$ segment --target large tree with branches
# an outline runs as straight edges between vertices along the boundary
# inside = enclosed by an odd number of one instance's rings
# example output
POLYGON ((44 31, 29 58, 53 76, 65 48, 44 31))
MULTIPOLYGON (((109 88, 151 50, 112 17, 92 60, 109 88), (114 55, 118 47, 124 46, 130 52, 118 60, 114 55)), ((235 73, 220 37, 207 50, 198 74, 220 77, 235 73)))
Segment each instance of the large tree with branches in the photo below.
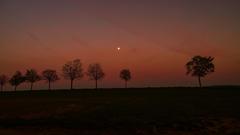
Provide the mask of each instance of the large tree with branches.
POLYGON ((58 75, 57 74, 56 70, 48 69, 47 69, 43 71, 42 74, 42 79, 47 81, 48 85, 48 89, 51 90, 51 83, 52 83, 60 79, 58 75))
POLYGON ((194 56, 189 62, 188 61, 186 65, 187 71, 187 75, 190 74, 190 75, 198 78, 199 86, 202 87, 202 85, 201 78, 202 78, 209 74, 210 73, 214 72, 215 68, 214 64, 213 63, 214 58, 210 56, 208 57, 198 56, 194 56))
POLYGON ((105 77, 105 73, 104 73, 100 64, 96 63, 94 64, 90 64, 88 68, 87 75, 88 75, 90 80, 95 80, 95 87, 97 90, 98 86, 98 80, 100 80, 104 78, 105 77))
POLYGON ((124 69, 120 71, 120 78, 125 81, 125 88, 127 88, 127 83, 130 79, 131 81, 131 73, 129 69, 124 69))
POLYGON ((62 69, 63 75, 65 79, 70 80, 71 85, 70 89, 72 90, 73 88, 73 84, 74 80, 79 79, 81 79, 83 77, 83 73, 82 64, 80 60, 79 59, 75 59, 75 60, 67 62, 63 67, 62 69))

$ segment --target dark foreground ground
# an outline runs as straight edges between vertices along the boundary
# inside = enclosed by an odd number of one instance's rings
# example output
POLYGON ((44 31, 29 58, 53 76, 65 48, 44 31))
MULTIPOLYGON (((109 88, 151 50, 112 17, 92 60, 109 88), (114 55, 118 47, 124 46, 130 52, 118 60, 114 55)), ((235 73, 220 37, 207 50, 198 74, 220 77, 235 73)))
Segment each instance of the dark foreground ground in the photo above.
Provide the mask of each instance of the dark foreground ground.
POLYGON ((191 134, 198 135, 240 135, 240 87, 216 87, 214 88, 156 88, 134 89, 111 89, 91 90, 59 91, 9 92, 0 94, 0 135, 90 135, 176 135, 187 135, 191 134))

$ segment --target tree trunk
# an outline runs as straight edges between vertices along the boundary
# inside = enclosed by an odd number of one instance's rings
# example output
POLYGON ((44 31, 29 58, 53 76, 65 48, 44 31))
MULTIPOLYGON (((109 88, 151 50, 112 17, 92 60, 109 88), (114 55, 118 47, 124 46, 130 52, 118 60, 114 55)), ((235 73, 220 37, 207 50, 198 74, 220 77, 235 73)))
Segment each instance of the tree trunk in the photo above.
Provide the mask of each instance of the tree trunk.
POLYGON ((201 78, 202 77, 198 76, 199 87, 201 88, 202 87, 201 78))
POLYGON ((1 93, 3 90, 3 85, 1 85, 1 93))
POLYGON ((17 86, 15 86, 14 89, 15 93, 17 89, 17 86))
POLYGON ((95 75, 95 88, 98 89, 98 82, 97 84, 98 78, 98 73, 97 75, 98 72, 96 67, 95 71, 96 69, 95 73, 96 77, 95 75))
POLYGON ((31 90, 32 92, 33 84, 34 83, 31 83, 30 91, 31 90))
POLYGON ((73 80, 71 80, 71 86, 70 90, 74 89, 73 88, 73 80))
POLYGON ((98 81, 97 83, 98 80, 96 78, 95 83, 95 88, 98 89, 98 81))
POLYGON ((49 81, 48 89, 51 90, 51 81, 49 81))
POLYGON ((125 81, 125 88, 127 88, 127 81, 125 81))

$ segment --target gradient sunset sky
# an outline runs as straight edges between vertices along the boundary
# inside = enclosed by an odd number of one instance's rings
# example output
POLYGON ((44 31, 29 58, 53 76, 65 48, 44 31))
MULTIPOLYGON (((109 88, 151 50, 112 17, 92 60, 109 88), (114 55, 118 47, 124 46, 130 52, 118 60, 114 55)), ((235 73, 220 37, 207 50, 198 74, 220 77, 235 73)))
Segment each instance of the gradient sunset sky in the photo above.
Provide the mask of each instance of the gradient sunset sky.
MULTIPOLYGON (((96 62, 100 63, 106 74, 106 78, 100 82, 100 87, 123 87, 123 83, 119 78, 119 71, 123 68, 129 68, 132 72, 133 78, 129 85, 131 87, 170 86, 197 86, 197 79, 186 75, 185 63, 194 55, 213 56, 215 59, 216 72, 203 79, 203 85, 213 85, 240 84, 240 1, 238 0, 84 0, 0 0, 0 74, 5 74, 10 76, 17 70, 24 72, 26 69, 33 68, 40 72, 47 68, 51 68, 55 69, 61 74, 62 65, 68 61, 78 58, 82 61, 85 72, 88 65, 96 62), (119 52, 116 47, 122 47, 119 52)), ((85 88, 91 88, 95 86, 86 76, 83 79, 76 82, 74 87, 85 88)), ((55 84, 54 88, 69 88, 69 82, 63 79, 55 84)), ((36 83, 36 88, 47 88, 44 82, 36 83)), ((28 88, 28 84, 23 84, 20 89, 28 88)))

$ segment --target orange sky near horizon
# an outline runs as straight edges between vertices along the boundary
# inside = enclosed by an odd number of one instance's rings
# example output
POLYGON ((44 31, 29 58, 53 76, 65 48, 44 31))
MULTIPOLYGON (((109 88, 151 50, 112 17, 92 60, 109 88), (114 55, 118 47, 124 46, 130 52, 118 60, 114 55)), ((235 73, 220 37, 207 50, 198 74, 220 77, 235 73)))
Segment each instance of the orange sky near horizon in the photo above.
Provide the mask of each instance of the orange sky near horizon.
MULTIPOLYGON (((26 0, 20 2, 16 0, 4 0, 0 2, 0 27, 1 31, 0 36, 0 74, 4 73, 10 76, 17 70, 21 70, 23 73, 27 69, 32 68, 36 69, 40 72, 47 68, 52 68, 57 70, 61 76, 61 71, 62 65, 68 61, 78 58, 82 61, 85 71, 89 64, 97 62, 101 64, 106 74, 106 78, 100 82, 100 87, 123 87, 123 83, 119 78, 119 71, 124 68, 129 68, 133 74, 133 78, 129 85, 131 87, 178 86, 194 86, 198 84, 196 78, 186 76, 185 64, 192 56, 196 55, 211 56, 215 57, 216 72, 206 77, 203 81, 203 85, 239 85, 240 75, 239 37, 240 33, 240 19, 239 10, 237 6, 238 1, 210 2, 205 1, 194 3, 190 1, 179 2, 175 0, 171 2, 163 1, 136 1, 132 0, 128 2, 114 1, 101 2, 94 0, 92 2, 69 0, 71 1, 63 0, 52 2, 41 1, 33 2, 26 0), (122 47, 119 52, 116 47, 122 47)), ((82 80, 76 82, 74 87, 83 88, 90 88, 94 87, 93 83, 85 76, 82 80)), ((56 88, 68 88, 68 81, 62 79, 53 86, 56 88)), ((36 88, 47 88, 44 82, 36 83, 36 88)), ((20 89, 27 89, 29 84, 23 84, 20 89)))

